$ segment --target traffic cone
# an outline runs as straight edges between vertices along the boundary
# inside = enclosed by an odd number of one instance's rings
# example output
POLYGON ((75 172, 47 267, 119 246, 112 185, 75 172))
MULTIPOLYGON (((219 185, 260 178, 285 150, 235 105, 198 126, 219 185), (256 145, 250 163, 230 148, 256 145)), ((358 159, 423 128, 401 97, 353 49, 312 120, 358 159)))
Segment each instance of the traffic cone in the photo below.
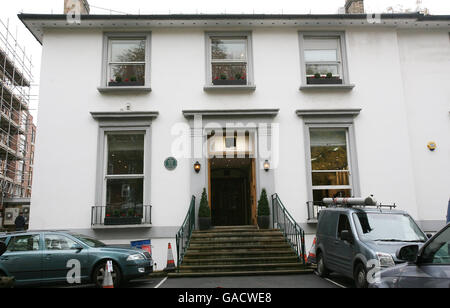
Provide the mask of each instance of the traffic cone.
POLYGON ((172 249, 170 242, 168 245, 168 252, 167 263, 167 267, 163 270, 166 272, 171 272, 176 270, 175 264, 172 249))
POLYGON ((314 238, 313 243, 308 256, 307 260, 307 264, 315 264, 317 260, 316 259, 316 238, 314 238))
POLYGON ((114 288, 114 284, 111 272, 108 270, 108 266, 106 264, 105 270, 103 284, 103 288, 114 288))

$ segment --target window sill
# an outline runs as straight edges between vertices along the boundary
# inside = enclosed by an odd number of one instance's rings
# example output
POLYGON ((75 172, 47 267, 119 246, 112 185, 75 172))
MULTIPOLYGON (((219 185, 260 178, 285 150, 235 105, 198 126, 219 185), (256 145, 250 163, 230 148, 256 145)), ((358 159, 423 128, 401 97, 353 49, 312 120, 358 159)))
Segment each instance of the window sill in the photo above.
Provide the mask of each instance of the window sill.
POLYGON ((255 91, 256 89, 256 85, 205 85, 204 87, 204 91, 206 92, 219 91, 255 91))
POLYGON ((317 90, 326 90, 330 89, 343 90, 351 90, 356 86, 353 84, 321 84, 319 85, 304 85, 300 86, 300 91, 317 90))
POLYGON ((97 88, 100 93, 148 93, 152 91, 153 90, 149 87, 145 86, 122 86, 118 87, 99 87, 97 88))
POLYGON ((92 229, 94 230, 98 230, 117 229, 131 229, 146 228, 150 228, 153 226, 150 224, 141 224, 137 225, 113 225, 109 226, 103 225, 92 225, 92 229))

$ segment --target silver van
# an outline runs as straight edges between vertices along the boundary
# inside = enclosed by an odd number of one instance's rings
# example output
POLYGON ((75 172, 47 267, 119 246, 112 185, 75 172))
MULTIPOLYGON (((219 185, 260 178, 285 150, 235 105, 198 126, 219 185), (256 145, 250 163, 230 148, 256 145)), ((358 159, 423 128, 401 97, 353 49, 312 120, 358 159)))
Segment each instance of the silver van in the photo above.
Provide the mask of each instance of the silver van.
POLYGON ((406 212, 378 207, 372 208, 364 206, 354 207, 328 207, 321 210, 319 214, 316 244, 317 272, 319 276, 324 277, 333 272, 352 278, 358 288, 364 288, 368 286, 367 273, 371 269, 369 261, 374 261, 382 268, 388 268, 404 262, 396 257, 397 251, 404 246, 414 244, 421 246, 427 241, 427 237, 410 216, 406 212))

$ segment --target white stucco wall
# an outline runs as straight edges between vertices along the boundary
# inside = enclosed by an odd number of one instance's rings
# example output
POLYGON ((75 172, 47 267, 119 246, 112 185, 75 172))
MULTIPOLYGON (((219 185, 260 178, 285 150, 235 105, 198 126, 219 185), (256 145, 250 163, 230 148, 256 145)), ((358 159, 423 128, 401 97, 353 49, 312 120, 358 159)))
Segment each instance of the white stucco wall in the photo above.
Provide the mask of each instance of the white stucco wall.
POLYGON ((47 31, 44 37, 37 142, 36 146, 31 219, 31 229, 90 229, 91 209, 95 202, 95 188, 98 124, 90 115, 90 111, 118 111, 129 102, 133 111, 159 111, 159 116, 152 124, 151 182, 152 223, 156 227, 181 225, 190 201, 190 180, 193 170, 190 159, 180 159, 177 170, 171 172, 164 169, 163 160, 169 157, 172 143, 171 128, 176 122, 186 123, 182 109, 240 109, 281 108, 274 121, 280 124, 280 163, 274 171, 275 189, 297 222, 305 223, 307 218, 306 202, 307 198, 305 154, 302 119, 295 114, 296 109, 323 109, 362 108, 361 114, 355 120, 356 146, 362 196, 374 194, 379 201, 396 204, 419 220, 444 220, 449 193, 450 155, 449 83, 450 53, 448 31, 420 32, 401 32, 388 28, 347 28, 346 33, 350 82, 356 85, 352 91, 328 90, 321 92, 298 91, 301 82, 298 28, 253 28, 253 51, 256 92, 211 93, 203 91, 205 80, 205 29, 152 29, 151 47, 151 94, 102 94, 97 91, 101 77, 103 30, 47 31), (431 154, 426 147, 427 142, 432 140, 438 142, 438 150, 431 154))

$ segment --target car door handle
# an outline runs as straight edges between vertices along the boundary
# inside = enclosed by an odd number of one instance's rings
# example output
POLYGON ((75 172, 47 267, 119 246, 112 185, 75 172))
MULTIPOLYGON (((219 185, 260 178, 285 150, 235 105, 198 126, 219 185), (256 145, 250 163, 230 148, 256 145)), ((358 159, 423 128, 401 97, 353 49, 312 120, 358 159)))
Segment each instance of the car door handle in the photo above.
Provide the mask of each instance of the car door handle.
POLYGON ((335 240, 334 243, 336 245, 338 245, 340 242, 337 240, 335 240))
POLYGON ((0 257, 1 262, 2 261, 6 261, 10 259, 7 257, 0 257))

